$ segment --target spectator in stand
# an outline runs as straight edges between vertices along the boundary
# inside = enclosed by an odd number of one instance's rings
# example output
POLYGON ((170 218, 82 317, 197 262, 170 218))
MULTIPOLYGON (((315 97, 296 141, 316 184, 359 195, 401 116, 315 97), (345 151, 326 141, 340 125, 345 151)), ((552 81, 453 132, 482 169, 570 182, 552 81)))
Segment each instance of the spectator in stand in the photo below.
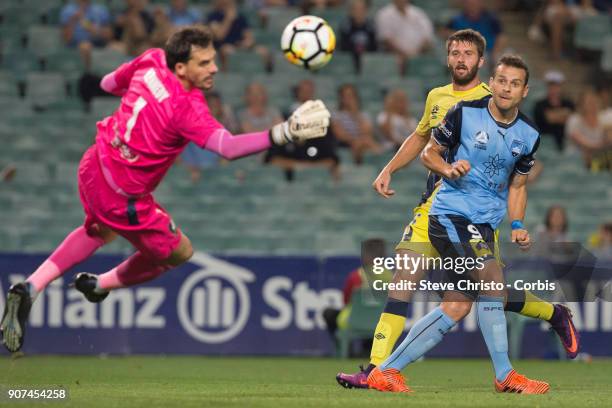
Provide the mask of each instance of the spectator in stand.
POLYGON ((265 47, 256 45, 254 35, 245 16, 239 12, 235 0, 216 0, 214 4, 214 9, 207 15, 206 22, 210 27, 214 36, 214 46, 219 52, 223 70, 227 70, 227 60, 229 55, 237 50, 254 50, 260 57, 264 59, 266 66, 271 67, 271 55, 269 50, 265 47))
MULTIPOLYGON (((554 205, 549 207, 545 215, 544 224, 537 227, 536 230, 536 234, 537 238, 535 242, 541 244, 545 244, 561 242, 570 242, 567 233, 569 224, 566 211, 564 207, 558 205, 554 205)), ((548 253, 548 250, 543 252, 548 253)))
POLYGON ((245 101, 246 107, 238 114, 239 123, 243 133, 249 133, 261 131, 268 129, 277 124, 283 121, 282 117, 278 109, 268 106, 268 99, 265 87, 261 83, 253 82, 247 86, 245 94, 245 101))
POLYGON ((550 45, 551 56, 554 60, 562 57, 564 37, 566 30, 571 31, 578 20, 586 16, 595 15, 599 12, 593 5, 593 0, 547 0, 537 14, 533 23, 528 31, 529 38, 535 41, 545 42, 545 31, 549 34, 550 38, 550 45))
POLYGON ((383 48, 384 49, 397 55, 400 60, 400 67, 402 71, 408 59, 423 53, 433 45, 434 39, 434 34, 433 25, 426 13, 420 8, 410 4, 410 0, 393 0, 391 3, 379 10, 375 18, 377 37, 383 48))
POLYGON ((559 151, 564 150, 565 134, 565 129, 568 119, 573 112, 575 107, 572 101, 563 96, 562 87, 566 77, 560 71, 551 70, 546 73, 544 78, 547 84, 547 92, 546 97, 536 103, 534 111, 534 118, 537 126, 542 134, 554 137, 559 151))
POLYGON ((300 7, 301 11, 303 15, 317 15, 317 12, 324 10, 327 8, 332 8, 341 6, 344 0, 294 0, 289 3, 297 3, 300 7))
MULTIPOLYGON (((342 309, 332 307, 324 309, 322 313, 323 317, 332 340, 336 343, 336 333, 338 329, 346 328, 351 312, 351 301, 353 294, 357 291, 364 289, 371 289, 370 283, 378 279, 384 282, 390 282, 392 278, 390 271, 385 271, 381 274, 373 274, 374 259, 379 258, 387 257, 385 241, 381 239, 367 239, 362 246, 362 266, 354 270, 346 277, 343 288, 343 300, 344 306, 342 309)), ((372 342, 368 337, 367 341, 372 342)), ((380 302, 385 302, 381 298, 380 302)), ((364 348, 369 350, 369 346, 364 348)))
POLYGON ((503 33, 502 24, 496 15, 485 7, 482 0, 462 0, 462 12, 451 19, 447 26, 450 31, 456 31, 469 28, 473 29, 481 33, 486 41, 486 58, 490 61, 496 61, 503 51, 507 43, 506 37, 503 33))
POLYGON ((309 100, 316 100, 316 87, 314 81, 310 79, 303 79, 295 86, 293 90, 295 100, 290 106, 288 111, 284 112, 284 115, 287 116, 294 111, 296 106, 299 107, 303 103, 309 100))
POLYGON ((9 182, 13 180, 16 174, 16 167, 13 165, 6 165, 0 172, 0 181, 5 182, 9 182))
POLYGON ((597 257, 609 260, 612 259, 612 222, 607 222, 600 225, 597 232, 591 235, 589 239, 589 245, 597 257))
MULTIPOLYGON (((323 167, 329 169, 331 175, 334 180, 339 180, 339 159, 335 151, 335 144, 333 139, 329 133, 325 137, 307 141, 302 143, 295 143, 294 146, 273 146, 266 153, 264 162, 280 167, 285 171, 286 180, 290 182, 294 180, 294 173, 297 169, 309 167, 323 167)), ((298 106, 309 100, 315 100, 315 84, 311 79, 306 79, 299 82, 294 91, 295 101, 287 112, 293 112, 293 107, 298 106)))
POLYGON ((230 105, 228 104, 224 104, 220 94, 214 91, 211 91, 206 93, 206 99, 211 113, 230 133, 235 134, 240 133, 240 126, 230 105))
POLYGON ((384 138, 382 145, 385 150, 397 150, 408 136, 416 129, 418 121, 410 114, 408 97, 404 91, 400 89, 395 89, 388 92, 385 98, 384 105, 384 110, 377 116, 377 124, 381 134, 384 138))
POLYGON ((339 32, 339 49, 342 51, 351 52, 354 58, 356 68, 359 72, 361 55, 366 52, 372 52, 377 50, 376 34, 373 22, 368 17, 368 12, 366 0, 351 0, 348 19, 341 25, 339 32))
POLYGON ((175 29, 185 26, 199 24, 202 20, 202 15, 197 9, 189 7, 189 0, 171 0, 169 7, 156 6, 153 10, 153 16, 155 24, 155 29, 151 36, 150 40, 153 46, 162 47, 175 29))
POLYGON ((350 84, 344 84, 339 88, 338 95, 339 105, 337 111, 332 114, 331 128, 334 136, 340 142, 340 146, 347 147, 351 149, 355 164, 361 164, 363 159, 363 153, 370 151, 376 153, 381 153, 381 147, 374 141, 372 123, 367 113, 360 110, 360 102, 358 93, 354 85, 350 84))
POLYGON ((571 115, 566 125, 566 135, 574 144, 582 154, 585 164, 589 168, 593 171, 598 171, 601 167, 601 161, 602 155, 606 155, 612 147, 609 135, 608 136, 602 122, 603 112, 600 107, 600 101, 596 92, 592 88, 588 88, 581 93, 579 98, 577 112, 571 115))
POLYGON ((132 56, 138 56, 152 46, 151 37, 155 28, 155 20, 152 14, 146 9, 147 5, 147 0, 126 0, 126 9, 116 17, 114 25, 114 37, 117 42, 117 48, 126 54, 132 56))
MULTIPOLYGON (((201 179, 202 171, 207 168, 215 167, 219 162, 219 156, 206 150, 204 150, 192 143, 190 143, 181 155, 182 160, 190 172, 191 180, 195 183, 201 179)), ((239 127, 234 115, 230 106, 223 104, 220 94, 214 91, 211 91, 206 93, 206 100, 212 116, 227 129, 231 134, 239 134, 239 127)))
POLYGON ((111 16, 107 8, 100 4, 91 4, 91 0, 77 0, 67 4, 61 9, 60 16, 60 22, 63 38, 67 46, 79 49, 82 58, 87 72, 91 66, 91 51, 93 47, 105 47, 113 37, 111 22, 111 16))
POLYGON ((189 0, 171 0, 169 6, 166 11, 168 18, 173 27, 177 27, 193 25, 199 23, 202 19, 201 13, 196 9, 189 6, 189 0))

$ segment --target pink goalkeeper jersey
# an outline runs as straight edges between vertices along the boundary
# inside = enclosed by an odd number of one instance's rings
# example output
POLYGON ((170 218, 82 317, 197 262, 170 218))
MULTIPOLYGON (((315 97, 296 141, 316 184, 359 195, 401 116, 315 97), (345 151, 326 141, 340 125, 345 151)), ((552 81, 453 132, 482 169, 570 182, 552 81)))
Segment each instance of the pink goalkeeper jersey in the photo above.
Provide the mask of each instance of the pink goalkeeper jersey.
POLYGON ((122 65, 112 74, 116 84, 112 92, 122 97, 119 108, 110 116, 97 123, 98 130, 96 140, 100 162, 104 176, 111 187, 120 193, 135 196, 151 193, 155 189, 177 157, 191 140, 203 148, 212 133, 224 127, 212 117, 201 90, 195 88, 187 92, 172 72, 167 68, 164 51, 160 49, 150 49, 132 61, 122 65))

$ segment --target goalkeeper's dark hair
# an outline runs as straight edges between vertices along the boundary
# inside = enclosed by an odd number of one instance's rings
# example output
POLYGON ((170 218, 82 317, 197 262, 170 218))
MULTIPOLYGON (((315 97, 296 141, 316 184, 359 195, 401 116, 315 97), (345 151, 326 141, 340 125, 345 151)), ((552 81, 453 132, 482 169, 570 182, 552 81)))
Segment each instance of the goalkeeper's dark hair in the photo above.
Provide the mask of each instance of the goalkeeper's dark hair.
POLYGON ((164 48, 166 59, 166 63, 169 69, 174 71, 176 63, 186 63, 191 57, 192 46, 202 48, 206 48, 212 45, 213 37, 211 30, 207 27, 203 26, 191 26, 183 28, 173 33, 166 42, 164 48))
POLYGON ((472 29, 464 29, 455 32, 449 36, 446 42, 447 56, 450 52, 450 49, 453 42, 463 42, 473 44, 476 46, 479 58, 483 57, 486 46, 486 41, 484 37, 477 31, 472 29))
POLYGON ((525 81, 524 85, 527 85, 529 80, 529 69, 527 65, 523 59, 518 55, 509 54, 501 56, 495 65, 495 68, 493 73, 493 77, 495 77, 498 67, 502 65, 509 66, 521 69, 525 71, 525 81))

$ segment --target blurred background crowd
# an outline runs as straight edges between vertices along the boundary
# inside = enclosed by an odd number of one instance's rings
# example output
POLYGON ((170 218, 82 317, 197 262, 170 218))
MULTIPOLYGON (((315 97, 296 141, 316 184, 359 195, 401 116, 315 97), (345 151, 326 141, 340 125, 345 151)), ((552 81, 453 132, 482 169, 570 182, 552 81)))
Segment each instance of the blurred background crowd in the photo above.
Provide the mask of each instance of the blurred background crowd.
POLYGON ((540 166, 533 178, 527 223, 539 226, 542 239, 580 241, 601 254, 612 255, 612 97, 612 3, 608 0, 525 0, 503 1, 464 0, 191 0, 40 0, 4 1, 0 7, 0 137, 3 147, 0 157, 0 203, 4 209, 2 250, 52 250, 67 226, 81 222, 74 180, 78 159, 95 135, 95 122, 115 110, 119 101, 99 89, 100 77, 148 48, 161 46, 176 27, 207 23, 214 33, 220 68, 214 90, 206 95, 212 114, 234 134, 267 129, 287 116, 301 102, 313 98, 322 99, 333 112, 331 130, 325 138, 302 145, 273 148, 261 156, 227 164, 191 145, 180 159, 185 166, 174 170, 160 190, 160 199, 202 250, 277 253, 356 253, 360 241, 374 234, 396 242, 425 184, 425 172, 417 163, 395 177, 399 196, 390 204, 377 199, 369 183, 420 121, 426 96, 431 89, 451 82, 445 64, 445 38, 456 29, 474 28, 487 39, 486 64, 479 77, 487 82, 495 59, 507 51, 522 54, 531 68, 530 93, 521 108, 541 129, 540 166), (315 74, 287 64, 280 50, 280 33, 290 20, 302 14, 315 14, 327 20, 337 33, 337 49, 330 64, 315 74), (201 211, 230 216, 237 228, 228 232, 227 225, 197 218, 201 211), (279 214, 262 214, 269 199, 281 204, 279 214), (310 217, 301 220, 294 209, 296 199, 310 217), (294 231, 295 243, 280 238, 288 230, 294 231))

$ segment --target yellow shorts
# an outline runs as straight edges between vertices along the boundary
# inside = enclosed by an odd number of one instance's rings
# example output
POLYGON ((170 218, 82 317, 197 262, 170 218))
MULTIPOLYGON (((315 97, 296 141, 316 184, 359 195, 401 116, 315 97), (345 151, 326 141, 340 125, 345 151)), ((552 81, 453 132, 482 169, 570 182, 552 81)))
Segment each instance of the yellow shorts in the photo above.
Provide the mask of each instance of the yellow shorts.
POLYGON ((395 249, 398 250, 410 250, 428 257, 434 258, 439 256, 437 251, 430 242, 429 235, 429 212, 434 198, 439 188, 438 186, 425 202, 414 208, 413 213, 414 215, 412 221, 406 226, 401 239, 395 249))

